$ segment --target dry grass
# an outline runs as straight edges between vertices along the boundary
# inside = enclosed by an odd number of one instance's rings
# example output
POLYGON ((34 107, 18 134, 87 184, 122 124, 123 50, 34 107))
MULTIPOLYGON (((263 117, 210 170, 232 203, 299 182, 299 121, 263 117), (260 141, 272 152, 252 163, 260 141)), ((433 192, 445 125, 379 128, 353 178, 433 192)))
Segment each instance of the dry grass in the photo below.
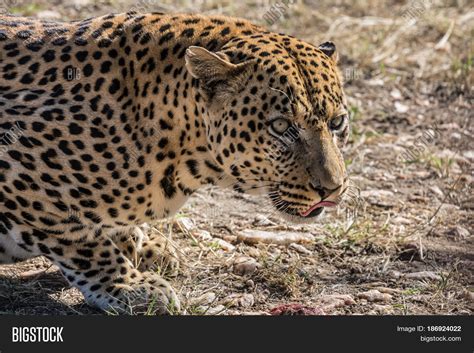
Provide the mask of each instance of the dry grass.
MULTIPOLYGON (((331 213, 319 224, 300 226, 287 224, 269 214, 272 224, 259 225, 255 216, 262 208, 262 201, 251 197, 239 197, 217 189, 209 189, 196 194, 181 213, 193 219, 199 231, 174 228, 173 242, 183 259, 180 275, 172 279, 189 314, 264 314, 277 305, 293 302, 320 307, 330 314, 473 314, 473 228, 472 165, 474 157, 472 136, 474 8, 469 1, 424 1, 327 0, 321 1, 296 1, 285 16, 271 26, 273 30, 292 34, 314 43, 330 39, 337 43, 353 121, 353 134, 344 154, 354 187, 360 189, 362 198, 347 209, 331 213), (240 230, 249 228, 273 231, 282 230, 305 232, 314 235, 314 240, 303 248, 261 244, 254 246, 238 243, 236 235, 240 230), (432 143, 428 144, 414 161, 405 161, 399 156, 436 123, 441 135, 432 143), (251 257, 260 264, 254 273, 242 276, 234 273, 232 264, 241 256, 251 257), (374 289, 390 295, 387 301, 373 302, 362 298, 361 293, 374 289), (415 278, 408 275, 428 270, 435 277, 415 278), (343 295, 352 298, 346 301, 333 297, 343 295), (222 239, 236 247, 230 250, 222 239), (204 237, 202 230, 209 232, 211 238, 204 237)), ((59 314, 98 313, 85 305, 78 290, 68 288, 55 269, 41 259, 20 265, 0 268, 0 311, 7 313, 59 314)), ((136 10, 150 10, 218 13, 243 17, 265 25, 263 16, 274 1, 163 1, 145 0, 135 4, 136 10)), ((55 1, 54 8, 63 19, 73 19, 132 8, 131 1, 100 1, 77 0, 66 3, 55 1)), ((52 7, 52 3, 41 0, 34 6, 20 0, 14 11, 32 16, 52 7)))

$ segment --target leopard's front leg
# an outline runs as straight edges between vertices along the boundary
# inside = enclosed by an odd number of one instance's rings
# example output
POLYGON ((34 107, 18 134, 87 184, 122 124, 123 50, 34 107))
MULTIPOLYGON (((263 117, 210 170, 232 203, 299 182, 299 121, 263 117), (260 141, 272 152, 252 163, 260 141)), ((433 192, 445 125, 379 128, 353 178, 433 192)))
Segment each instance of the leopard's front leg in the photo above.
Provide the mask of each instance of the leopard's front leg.
MULTIPOLYGON (((25 244, 32 252, 36 252, 45 256, 58 265, 69 282, 83 293, 87 303, 111 313, 126 314, 138 314, 142 313, 161 314, 172 313, 180 310, 179 300, 170 284, 154 272, 142 272, 135 268, 132 262, 108 235, 95 235, 93 240, 83 241, 76 241, 60 240, 37 229, 23 229, 24 238, 35 239, 29 244, 25 244)), ((84 234, 82 238, 86 239, 88 234, 84 234)))
POLYGON ((121 250, 132 262, 135 267, 141 271, 150 271, 155 272, 169 276, 173 276, 177 275, 179 268, 179 257, 171 239, 155 232, 146 224, 131 228, 127 230, 122 230, 115 232, 112 236, 113 240, 121 250))

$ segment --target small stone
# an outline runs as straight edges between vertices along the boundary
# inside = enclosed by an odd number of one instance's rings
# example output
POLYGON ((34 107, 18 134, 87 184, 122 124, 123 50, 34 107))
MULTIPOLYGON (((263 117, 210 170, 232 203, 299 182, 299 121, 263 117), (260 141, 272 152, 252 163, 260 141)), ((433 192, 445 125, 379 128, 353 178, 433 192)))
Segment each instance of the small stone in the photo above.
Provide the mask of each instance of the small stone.
POLYGON ((370 86, 381 86, 385 85, 385 82, 381 79, 372 79, 365 82, 370 86))
POLYGON ((259 311, 247 311, 243 312, 240 312, 236 315, 245 316, 267 316, 271 315, 267 312, 259 311))
POLYGON ((464 290, 463 294, 463 298, 469 302, 472 303, 474 303, 474 293, 472 291, 468 290, 464 290))
POLYGON ((226 235, 222 236, 222 239, 229 243, 233 243, 237 242, 237 237, 232 235, 226 235))
POLYGON ((255 302, 254 296, 251 294, 244 293, 246 294, 232 294, 227 297, 224 301, 223 304, 227 307, 238 307, 249 308, 253 306, 255 302))
POLYGON ((244 294, 241 298, 239 302, 241 306, 245 308, 249 308, 253 306, 255 302, 254 297, 252 294, 244 294))
POLYGON ((248 250, 248 255, 249 255, 254 258, 260 258, 261 256, 261 251, 258 249, 254 247, 250 247, 248 250))
POLYGON ((429 189, 431 191, 439 197, 442 198, 444 197, 444 195, 440 188, 437 186, 430 186, 429 189))
POLYGON ((285 304, 277 306, 270 310, 270 314, 274 316, 295 316, 299 315, 303 316, 326 315, 323 309, 318 307, 313 307, 301 304, 295 304, 285 304))
POLYGON ((254 220, 253 223, 254 226, 261 226, 266 227, 271 226, 275 226, 276 224, 268 218, 262 215, 257 215, 254 220))
POLYGON ((395 225, 408 225, 412 224, 413 221, 408 219, 401 216, 397 216, 392 219, 392 223, 395 225))
POLYGON ((409 107, 408 106, 401 103, 397 101, 394 103, 395 109, 398 113, 406 113, 409 109, 409 107))
POLYGON ((347 305, 351 305, 355 304, 354 298, 350 295, 340 294, 334 294, 330 295, 325 295, 317 299, 322 304, 321 307, 324 312, 327 313, 331 312, 336 309, 347 305))
POLYGON ((393 296, 387 293, 381 293, 380 291, 376 290, 368 290, 370 291, 363 292, 358 294, 357 296, 358 298, 367 300, 369 302, 386 302, 391 300, 393 296))
POLYGON ((301 245, 295 243, 291 243, 289 247, 289 248, 294 250, 301 254, 306 255, 312 255, 312 252, 305 247, 301 245))
POLYGON ((224 305, 218 305, 214 307, 204 307, 203 313, 205 313, 205 315, 220 315, 224 313, 227 309, 224 305))
POLYGON ((224 240, 219 238, 215 238, 214 237, 213 242, 219 245, 221 249, 225 250, 226 251, 233 251, 235 248, 235 246, 224 240))
POLYGON ((463 152, 463 156, 472 161, 474 161, 474 150, 470 150, 463 152))
POLYGON ((392 207, 396 205, 396 198, 393 192, 386 190, 379 190, 376 189, 372 190, 366 190, 361 192, 361 198, 365 200, 369 203, 373 205, 384 207, 392 207))
POLYGON ((239 256, 234 260, 233 267, 233 273, 241 276, 245 276, 254 274, 258 269, 260 265, 256 260, 250 257, 243 256, 239 256))
POLYGON ((195 306, 199 306, 208 305, 214 302, 216 298, 216 294, 212 292, 208 292, 196 298, 192 298, 189 302, 190 305, 195 306))
POLYGON ((252 230, 248 229, 241 231, 238 235, 238 241, 244 242, 248 244, 264 243, 271 244, 288 245, 292 243, 308 243, 313 241, 314 237, 310 234, 306 233, 290 232, 280 231, 272 232, 257 230, 252 230))
POLYGON ((443 204, 442 204, 440 208, 440 212, 444 212, 445 214, 449 214, 451 213, 459 210, 459 206, 453 204, 445 203, 443 204))
POLYGON ((209 231, 202 230, 194 230, 191 234, 196 238, 199 240, 204 241, 211 241, 213 238, 209 231))
POLYGON ((391 305, 386 305, 374 304, 374 308, 377 314, 382 315, 389 315, 393 314, 393 307, 389 306, 391 305))
POLYGON ((419 271, 421 272, 417 272, 409 273, 404 275, 405 278, 420 280, 434 280, 438 281, 442 279, 441 276, 431 271, 419 271))
POLYGON ((402 98, 402 94, 401 93, 398 89, 394 88, 390 93, 390 94, 394 99, 399 100, 402 98))
POLYGON ((255 288, 255 284, 253 280, 249 279, 245 282, 245 284, 246 286, 251 289, 255 288))
POLYGON ((193 220, 189 218, 183 217, 181 217, 174 220, 173 227, 175 231, 181 231, 190 232, 195 229, 196 229, 196 226, 193 220))
POLYGON ((382 293, 395 294, 399 294, 403 292, 402 290, 398 289, 382 287, 378 287, 374 289, 377 290, 382 293))
POLYGON ((450 134, 450 136, 451 138, 456 140, 460 140, 462 139, 462 135, 460 133, 454 132, 450 134))
POLYGON ((465 228, 461 226, 457 225, 452 229, 452 233, 457 237, 461 239, 465 239, 469 237, 470 237, 470 232, 465 228))

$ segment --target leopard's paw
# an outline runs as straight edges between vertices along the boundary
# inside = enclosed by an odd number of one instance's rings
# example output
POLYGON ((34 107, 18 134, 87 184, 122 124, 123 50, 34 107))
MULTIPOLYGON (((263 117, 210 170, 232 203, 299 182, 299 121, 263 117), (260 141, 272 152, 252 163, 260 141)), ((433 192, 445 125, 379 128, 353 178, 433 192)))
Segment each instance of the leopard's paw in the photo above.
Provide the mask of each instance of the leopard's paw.
POLYGON ((180 312, 180 302, 174 290, 169 283, 156 274, 149 272, 136 273, 136 277, 125 283, 116 283, 110 293, 108 302, 109 312, 118 314, 141 315, 151 315, 176 314, 180 312))
POLYGON ((151 271, 170 276, 177 276, 179 269, 179 256, 173 245, 169 240, 162 236, 154 234, 156 235, 150 235, 148 239, 144 241, 139 252, 138 267, 139 271, 151 271))

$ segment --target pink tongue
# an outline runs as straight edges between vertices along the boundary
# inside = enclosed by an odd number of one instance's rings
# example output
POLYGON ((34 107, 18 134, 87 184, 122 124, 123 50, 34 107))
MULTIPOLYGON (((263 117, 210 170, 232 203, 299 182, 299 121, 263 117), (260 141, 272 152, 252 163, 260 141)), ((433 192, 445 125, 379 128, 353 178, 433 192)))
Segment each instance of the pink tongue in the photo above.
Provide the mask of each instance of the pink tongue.
POLYGON ((337 206, 337 204, 333 202, 329 201, 323 201, 316 204, 311 207, 306 211, 304 212, 300 212, 301 216, 306 217, 313 211, 318 208, 325 207, 333 207, 337 206))

